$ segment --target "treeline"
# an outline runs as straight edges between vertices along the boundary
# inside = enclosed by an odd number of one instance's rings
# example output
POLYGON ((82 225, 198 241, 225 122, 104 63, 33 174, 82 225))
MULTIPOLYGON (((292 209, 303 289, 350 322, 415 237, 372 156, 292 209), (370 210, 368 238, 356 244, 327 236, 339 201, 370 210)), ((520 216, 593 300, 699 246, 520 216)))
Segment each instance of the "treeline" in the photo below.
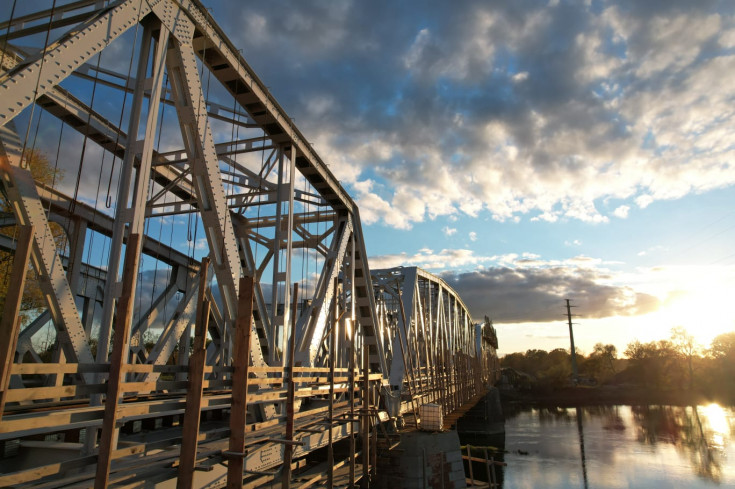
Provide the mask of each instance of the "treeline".
MULTIPOLYGON (((598 343, 587 356, 578 350, 576 357, 581 384, 595 385, 616 384, 667 390, 694 390, 704 395, 716 398, 735 399, 735 384, 732 380, 735 376, 735 331, 718 335, 708 347, 701 346, 683 328, 673 328, 671 338, 644 343, 637 341, 630 342, 620 358, 615 346, 598 343)), ((532 349, 525 352, 508 354, 501 358, 501 367, 514 369, 513 382, 520 387, 561 387, 570 385, 572 380, 571 356, 569 350, 559 349, 548 351, 532 349)))

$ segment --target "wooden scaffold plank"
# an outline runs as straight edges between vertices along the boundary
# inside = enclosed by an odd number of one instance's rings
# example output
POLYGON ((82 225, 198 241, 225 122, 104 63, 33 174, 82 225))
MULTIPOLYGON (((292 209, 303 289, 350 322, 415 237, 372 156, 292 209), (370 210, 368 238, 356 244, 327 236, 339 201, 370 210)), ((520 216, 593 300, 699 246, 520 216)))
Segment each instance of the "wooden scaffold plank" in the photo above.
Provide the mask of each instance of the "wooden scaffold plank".
POLYGON ((252 326, 254 281, 252 275, 240 279, 239 295, 236 325, 234 333, 234 345, 232 401, 231 406, 229 451, 230 455, 227 474, 227 489, 241 489, 243 480, 245 441, 245 432, 247 420, 247 400, 248 377, 250 365, 251 332, 252 326))
POLYGON ((204 369, 206 361, 206 351, 205 344, 210 312, 210 304, 206 297, 207 273, 209 266, 209 259, 204 257, 200 271, 200 280, 198 292, 195 332, 193 351, 189 359, 189 380, 186 398, 186 405, 183 423, 180 462, 178 472, 177 489, 189 489, 193 487, 193 481, 196 462, 197 444, 201 414, 202 397, 204 384, 204 369))

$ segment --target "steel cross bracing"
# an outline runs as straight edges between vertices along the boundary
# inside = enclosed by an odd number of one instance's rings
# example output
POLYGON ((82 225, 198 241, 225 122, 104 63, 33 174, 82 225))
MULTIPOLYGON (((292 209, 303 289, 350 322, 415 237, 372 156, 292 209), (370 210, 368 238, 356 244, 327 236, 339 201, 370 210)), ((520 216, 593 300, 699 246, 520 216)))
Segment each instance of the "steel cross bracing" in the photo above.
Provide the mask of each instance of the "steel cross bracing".
POLYGON ((413 412, 424 402, 440 402, 448 414, 475 397, 489 378, 478 348, 478 330, 458 295, 439 278, 415 267, 370 272, 357 206, 209 14, 197 0, 59 0, 48 10, 11 10, 0 25, 0 247, 3 281, 3 307, 24 310, 22 316, 0 315, 0 357, 9 359, 0 372, 0 486, 139 486, 176 478, 180 487, 194 487, 219 477, 231 487, 261 484, 282 477, 285 488, 308 469, 331 481, 338 466, 349 467, 350 479, 369 484, 378 420, 413 412), (306 467, 305 454, 347 439, 353 444, 349 457, 322 470, 306 467), (53 458, 23 457, 38 447, 58 452, 53 458), (21 287, 16 275, 23 265, 36 273, 21 287))

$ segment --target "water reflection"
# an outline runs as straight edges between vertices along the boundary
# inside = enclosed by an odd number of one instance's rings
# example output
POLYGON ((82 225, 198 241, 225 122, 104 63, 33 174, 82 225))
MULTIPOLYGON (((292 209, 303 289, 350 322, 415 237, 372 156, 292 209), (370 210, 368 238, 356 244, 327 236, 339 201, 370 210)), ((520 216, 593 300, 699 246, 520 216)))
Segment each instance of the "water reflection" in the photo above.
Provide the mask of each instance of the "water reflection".
POLYGON ((728 422, 723 408, 715 403, 708 406, 675 407, 667 406, 633 407, 634 418, 638 424, 638 441, 645 444, 668 443, 675 446, 680 453, 687 456, 696 474, 700 477, 719 483, 722 477, 722 459, 725 452, 725 445, 734 431, 728 422))
POLYGON ((584 489, 588 489, 589 486, 588 483, 586 461, 586 457, 584 443, 583 415, 583 410, 578 406, 576 409, 576 416, 580 449, 580 454, 584 485, 584 489))
POLYGON ((735 483, 735 448, 731 442, 735 433, 735 411, 713 404, 706 406, 644 406, 640 407, 614 406, 563 408, 517 408, 507 413, 505 462, 509 463, 503 476, 505 488, 526 487, 573 487, 594 488, 641 487, 650 488, 668 485, 675 487, 711 487, 735 483))

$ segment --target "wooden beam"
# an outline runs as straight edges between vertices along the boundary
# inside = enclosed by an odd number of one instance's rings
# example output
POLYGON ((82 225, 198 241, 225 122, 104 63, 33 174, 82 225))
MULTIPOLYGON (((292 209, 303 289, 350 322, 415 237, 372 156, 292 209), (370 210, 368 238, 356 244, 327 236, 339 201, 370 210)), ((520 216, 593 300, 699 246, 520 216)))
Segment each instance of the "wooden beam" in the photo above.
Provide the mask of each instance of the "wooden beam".
POLYGON ((359 484, 363 488, 369 488, 370 484, 370 426, 371 422, 370 415, 370 393, 369 376, 370 362, 369 347, 365 342, 367 335, 363 334, 362 350, 363 382, 361 395, 362 399, 362 409, 363 413, 362 420, 362 435, 361 439, 362 449, 362 465, 363 473, 359 484))
POLYGON ((201 414, 202 399, 204 380, 204 369, 206 362, 206 352, 205 343, 210 313, 210 304, 206 297, 207 275, 209 264, 209 258, 204 257, 202 261, 197 302, 197 310, 193 350, 189 360, 189 380, 182 431, 182 439, 180 457, 180 464, 178 470, 177 489, 192 489, 196 462, 197 444, 201 414))
MULTIPOLYGON (((349 417, 355 419, 355 365, 356 327, 354 320, 354 312, 350 326, 349 369, 350 369, 349 382, 349 417)), ((354 423, 350 423, 349 445, 350 449, 349 484, 349 488, 355 488, 356 455, 356 443, 354 429, 354 423)))
POLYGON ((110 373, 104 413, 94 489, 105 489, 108 485, 109 474, 112 455, 117 439, 116 415, 120 401, 120 386, 123 381, 124 373, 123 365, 126 361, 131 324, 140 253, 141 235, 134 233, 129 236, 126 247, 122 286, 123 293, 117 304, 114 337, 114 346, 110 363, 110 373))
POLYGON ((332 489, 334 480, 334 459, 333 432, 332 428, 334 424, 334 405, 335 385, 334 385, 336 354, 336 343, 338 324, 338 311, 337 307, 338 297, 338 278, 334 278, 333 291, 331 310, 331 326, 329 344, 329 366, 330 370, 329 377, 330 382, 329 387, 329 407, 328 416, 329 420, 328 453, 328 471, 326 488, 332 489))
MULTIPOLYGON (((236 325, 234 333, 234 344, 232 400, 231 405, 229 451, 235 453, 244 453, 245 447, 245 433, 247 418, 247 399, 248 377, 250 365, 250 353, 253 307, 254 277, 241 277, 239 287, 239 294, 236 325)), ((228 462, 227 489, 242 489, 244 462, 244 457, 231 457, 228 462)))
POLYGON ((17 345, 20 323, 19 313, 25 284, 33 237, 33 226, 29 225, 18 226, 19 233, 6 297, 2 316, 0 322, 0 420, 3 414, 9 386, 12 366, 17 345))

